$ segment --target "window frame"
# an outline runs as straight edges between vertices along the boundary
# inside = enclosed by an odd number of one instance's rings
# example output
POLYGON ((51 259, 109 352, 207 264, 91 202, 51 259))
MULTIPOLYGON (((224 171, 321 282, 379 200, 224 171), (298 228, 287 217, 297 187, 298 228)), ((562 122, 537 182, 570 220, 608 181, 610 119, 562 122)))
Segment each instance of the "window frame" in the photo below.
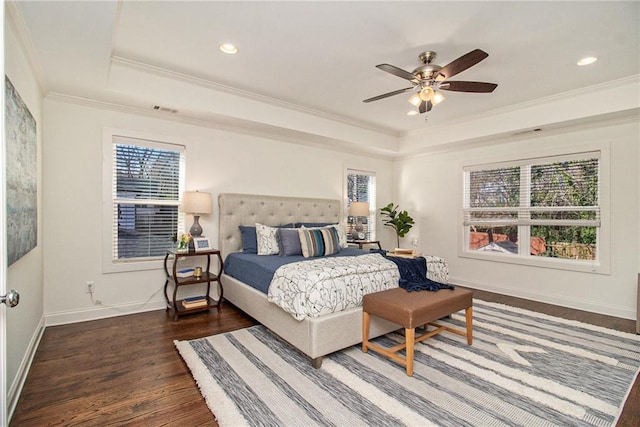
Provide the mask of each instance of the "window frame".
POLYGON ((373 190, 372 194, 368 194, 369 211, 368 222, 368 230, 369 237, 365 240, 377 241, 377 236, 376 195, 377 191, 376 172, 368 170, 352 168, 347 167, 345 170, 344 181, 344 212, 343 219, 346 227, 347 237, 350 242, 352 240, 350 232, 349 213, 349 207, 350 205, 348 187, 348 179, 349 175, 365 175, 373 178, 373 190))
MULTIPOLYGON (((113 168, 115 147, 118 139, 127 139, 141 146, 153 148, 181 151, 179 186, 179 199, 171 205, 179 206, 185 188, 186 150, 185 144, 174 138, 126 130, 110 128, 103 128, 103 192, 102 225, 102 273, 112 273, 162 269, 164 256, 158 256, 142 258, 122 259, 118 260, 113 258, 114 251, 113 246, 115 241, 113 234, 115 227, 115 220, 113 212, 114 194, 113 168)), ((184 228, 185 214, 178 208, 178 218, 177 233, 184 228)))
MULTIPOLYGON (((462 193, 458 227, 459 236, 458 255, 463 258, 565 270, 601 274, 610 274, 610 256, 611 252, 610 223, 610 148, 608 143, 594 143, 578 146, 571 150, 567 148, 546 150, 527 156, 506 156, 502 158, 485 161, 464 162, 461 166, 461 181, 460 186, 462 193), (578 158, 584 158, 591 153, 596 153, 599 158, 599 192, 598 199, 600 225, 597 229, 597 259, 591 261, 543 257, 530 255, 528 246, 520 245, 518 254, 503 254, 496 252, 473 251, 469 249, 470 231, 470 226, 465 224, 467 208, 466 194, 468 187, 468 171, 514 166, 535 165, 564 160, 574 160, 578 158)), ((524 224, 518 226, 519 236, 524 236, 528 245, 530 241, 530 227, 535 224, 524 224)), ((508 208, 522 212, 524 208, 508 208)), ((525 208, 524 210, 530 212, 538 209, 525 208)), ((528 184, 528 177, 526 184, 521 182, 520 188, 528 184)), ((527 200, 530 194, 525 194, 527 200)))

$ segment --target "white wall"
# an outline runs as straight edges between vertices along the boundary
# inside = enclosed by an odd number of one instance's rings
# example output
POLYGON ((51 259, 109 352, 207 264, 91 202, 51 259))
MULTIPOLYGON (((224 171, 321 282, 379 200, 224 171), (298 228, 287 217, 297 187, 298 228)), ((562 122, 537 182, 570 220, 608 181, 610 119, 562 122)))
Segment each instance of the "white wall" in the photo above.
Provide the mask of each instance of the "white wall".
POLYGON ((639 242, 636 237, 640 231, 638 219, 639 201, 639 127, 636 119, 621 123, 587 127, 548 134, 540 134, 481 148, 469 148, 443 153, 429 155, 398 161, 395 169, 400 205, 413 213, 418 223, 412 234, 419 234, 424 252, 441 256, 448 260, 452 282, 472 287, 616 316, 636 319, 636 287, 638 268, 639 242), (610 158, 611 274, 584 273, 479 260, 459 257, 459 251, 462 197, 462 165, 476 160, 497 161, 522 157, 541 156, 557 150, 594 142, 608 142, 610 146, 610 158))
MULTIPOLYGON (((45 148, 43 153, 44 203, 44 240, 45 312, 48 324, 62 323, 164 307, 162 292, 155 294, 164 284, 164 272, 160 270, 103 274, 101 262, 102 236, 103 128, 117 128, 182 141, 186 146, 186 189, 211 192, 215 202, 219 193, 228 192, 334 198, 343 198, 344 172, 347 167, 377 171, 378 197, 381 201, 390 200, 392 191, 392 161, 371 158, 198 126, 71 103, 48 97, 43 108, 45 148), (105 304, 117 307, 104 309, 94 305, 85 291, 85 281, 95 281, 95 297, 105 304)), ((200 219, 205 235, 217 242, 218 208, 214 201, 214 213, 200 219)), ((187 229, 193 219, 187 217, 187 229)))
POLYGON ((18 398, 18 393, 30 362, 30 354, 35 349, 43 328, 43 224, 41 167, 42 139, 42 97, 38 83, 22 47, 18 42, 15 33, 15 28, 8 14, 5 14, 4 38, 5 48, 5 72, 29 109, 37 124, 38 162, 38 223, 37 246, 9 267, 7 277, 7 290, 14 289, 20 293, 19 306, 6 310, 7 316, 7 391, 9 411, 11 413, 18 398))

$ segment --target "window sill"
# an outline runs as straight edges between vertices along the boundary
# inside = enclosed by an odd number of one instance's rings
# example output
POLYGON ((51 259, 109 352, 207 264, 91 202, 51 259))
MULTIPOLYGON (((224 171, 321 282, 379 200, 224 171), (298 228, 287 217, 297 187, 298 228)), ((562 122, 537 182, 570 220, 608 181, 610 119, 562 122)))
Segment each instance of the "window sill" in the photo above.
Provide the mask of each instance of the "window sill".
POLYGON ((580 272, 588 273, 610 275, 610 270, 608 265, 604 265, 599 261, 579 261, 567 259, 540 257, 525 257, 517 255, 508 255, 496 253, 478 253, 466 251, 460 251, 459 256, 463 258, 475 259, 485 261, 523 265, 534 267, 580 272))
POLYGON ((154 259, 147 260, 116 261, 108 262, 103 262, 102 270, 103 274, 116 273, 140 271, 151 270, 158 270, 163 268, 163 258, 154 259))

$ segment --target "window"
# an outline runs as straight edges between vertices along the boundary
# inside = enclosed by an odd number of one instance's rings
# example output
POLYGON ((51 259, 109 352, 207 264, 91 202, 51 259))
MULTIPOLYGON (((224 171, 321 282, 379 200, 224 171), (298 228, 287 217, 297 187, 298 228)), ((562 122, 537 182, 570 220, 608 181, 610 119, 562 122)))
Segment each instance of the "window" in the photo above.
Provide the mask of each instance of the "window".
POLYGON ((464 167, 464 252, 469 253, 503 254, 510 257, 551 258, 591 264, 598 262, 600 255, 600 166, 601 156, 599 151, 578 154, 532 159, 521 161, 464 167))
POLYGON ((142 262, 159 259, 165 256, 167 250, 175 245, 174 241, 178 231, 184 228, 184 214, 179 212, 180 196, 184 187, 184 146, 113 135, 110 146, 110 160, 109 222, 109 264, 115 264, 135 261, 142 262))
POLYGON ((352 202, 369 202, 369 216, 356 218, 351 216, 347 217, 347 232, 350 237, 355 230, 356 221, 362 224, 365 235, 365 240, 375 240, 376 232, 375 228, 376 220, 376 181, 375 172, 347 169, 347 202, 346 211, 347 215, 352 202))

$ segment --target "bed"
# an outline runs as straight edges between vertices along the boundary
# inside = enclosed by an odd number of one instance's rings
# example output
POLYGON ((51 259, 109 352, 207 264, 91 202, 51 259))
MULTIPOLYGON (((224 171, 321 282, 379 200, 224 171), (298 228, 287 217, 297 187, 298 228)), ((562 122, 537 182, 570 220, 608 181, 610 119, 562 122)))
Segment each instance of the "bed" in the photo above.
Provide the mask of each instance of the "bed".
MULTIPOLYGON (((222 276, 224 298, 284 339, 310 358, 313 366, 318 369, 321 365, 323 356, 361 342, 362 338, 362 310, 360 306, 315 317, 306 317, 302 320, 298 320, 275 304, 269 301, 266 294, 225 273, 222 276)), ((239 227, 258 223, 270 226, 297 223, 339 223, 342 219, 342 204, 340 200, 223 193, 218 196, 219 212, 219 247, 225 260, 230 253, 242 251, 242 241, 239 227)), ((372 319, 370 336, 374 337, 385 334, 398 328, 396 324, 380 319, 372 319)))

